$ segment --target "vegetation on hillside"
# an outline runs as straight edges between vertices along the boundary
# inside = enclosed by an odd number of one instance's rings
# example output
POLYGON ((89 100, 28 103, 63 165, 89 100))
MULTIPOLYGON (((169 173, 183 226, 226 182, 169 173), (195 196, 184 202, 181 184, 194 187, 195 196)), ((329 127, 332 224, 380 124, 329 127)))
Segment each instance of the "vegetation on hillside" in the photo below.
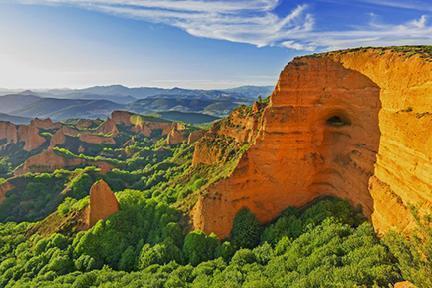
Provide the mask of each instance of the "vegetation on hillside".
MULTIPOLYGON (((348 202, 334 198, 321 199, 303 208, 288 208, 272 223, 263 226, 248 209, 241 209, 236 215, 230 237, 220 240, 213 234, 208 235, 198 230, 190 231, 187 215, 197 198, 212 183, 231 174, 242 154, 248 149, 248 145, 241 145, 223 136, 205 137, 200 141, 208 141, 225 155, 221 161, 212 165, 191 165, 193 146, 185 144, 167 145, 165 139, 156 135, 148 138, 119 126, 120 133, 114 144, 88 145, 82 152, 74 138, 55 148, 55 152, 65 157, 75 157, 93 161, 107 161, 116 167, 105 173, 93 166, 80 167, 73 170, 57 170, 51 173, 30 173, 6 180, 14 186, 0 205, 0 248, 0 287, 319 287, 385 287, 403 279, 408 279, 420 287, 431 287, 432 232, 429 217, 418 218, 420 231, 409 239, 392 232, 381 240, 376 236, 372 227, 357 209, 350 206, 348 202), (80 231, 78 219, 89 202, 88 192, 92 184, 99 179, 104 179, 115 192, 120 204, 120 211, 86 231, 80 231)), ((8 178, 14 165, 9 158, 3 156, 0 160, 0 173, 8 178)), ((241 117, 255 113, 251 107, 243 106, 237 109, 241 117)), ((260 99, 258 105, 265 107, 269 99, 260 99)), ((23 149, 15 147, 19 154, 23 149)))
POLYGON ((0 256, 0 287, 83 287, 97 286, 110 287, 321 287, 327 282, 329 287, 379 286, 384 287, 401 279, 400 273, 389 251, 375 235, 370 224, 364 221, 346 202, 336 199, 324 199, 303 210, 291 208, 286 210, 275 222, 265 227, 261 226, 250 212, 243 210, 236 218, 231 239, 219 240, 213 235, 207 235, 199 231, 184 232, 179 222, 181 216, 177 211, 160 201, 146 198, 144 193, 134 190, 126 190, 117 194, 120 200, 121 210, 104 221, 100 221, 91 229, 69 237, 59 234, 43 237, 36 234, 26 238, 25 231, 30 224, 1 224, 0 233, 2 248, 0 256), (10 237, 12 232, 17 237, 10 237))

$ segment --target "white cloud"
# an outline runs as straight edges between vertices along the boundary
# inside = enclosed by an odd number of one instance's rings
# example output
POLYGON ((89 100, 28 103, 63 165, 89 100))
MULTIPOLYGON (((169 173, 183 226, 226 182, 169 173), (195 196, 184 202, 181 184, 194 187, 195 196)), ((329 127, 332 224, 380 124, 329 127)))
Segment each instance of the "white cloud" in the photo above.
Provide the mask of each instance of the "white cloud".
MULTIPOLYGON (((278 15, 275 10, 282 0, 214 0, 210 1, 200 0, 20 0, 21 3, 32 4, 47 4, 76 6, 101 12, 138 19, 149 22, 166 24, 181 29, 194 36, 250 44, 260 47, 267 46, 283 46, 291 49, 308 51, 336 49, 361 46, 403 45, 414 44, 432 44, 432 28, 425 15, 406 23, 395 24, 377 23, 375 14, 371 14, 372 21, 364 26, 351 27, 343 27, 339 30, 325 31, 317 31, 315 23, 315 19, 308 9, 308 5, 299 5, 295 7, 285 15, 278 15)), ((361 2, 407 9, 418 9, 423 3, 415 1, 408 5, 402 1, 384 0, 356 0, 361 2)))

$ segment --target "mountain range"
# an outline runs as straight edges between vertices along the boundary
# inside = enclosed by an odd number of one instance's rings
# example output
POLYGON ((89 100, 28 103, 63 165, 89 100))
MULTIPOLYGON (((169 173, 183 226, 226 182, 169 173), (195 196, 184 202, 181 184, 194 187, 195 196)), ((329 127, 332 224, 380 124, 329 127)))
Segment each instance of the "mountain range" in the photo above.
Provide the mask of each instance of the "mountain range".
POLYGON ((150 87, 131 88, 120 85, 96 86, 83 89, 71 89, 27 90, 20 92, 4 89, 0 89, 0 112, 6 115, 0 115, 0 120, 10 121, 17 124, 28 122, 30 118, 51 118, 58 121, 74 118, 86 118, 90 119, 105 118, 114 110, 127 110, 140 113, 149 114, 169 115, 171 117, 178 117, 182 119, 171 119, 180 121, 191 118, 196 123, 206 122, 225 116, 234 108, 242 104, 250 104, 259 97, 266 97, 272 92, 273 86, 243 86, 235 88, 220 90, 206 90, 175 88, 169 89, 150 87))

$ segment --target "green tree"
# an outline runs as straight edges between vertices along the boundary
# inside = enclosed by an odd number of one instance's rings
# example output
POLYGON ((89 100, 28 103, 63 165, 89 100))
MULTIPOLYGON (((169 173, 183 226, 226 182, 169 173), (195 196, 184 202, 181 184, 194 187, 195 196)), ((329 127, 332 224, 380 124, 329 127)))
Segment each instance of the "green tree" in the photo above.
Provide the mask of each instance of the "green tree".
POLYGON ((237 247, 246 248, 253 248, 259 244, 262 231, 262 226, 258 221, 253 213, 248 210, 249 209, 244 208, 239 211, 236 216, 234 220, 233 227, 231 233, 231 239, 237 247))
POLYGON ((122 253, 119 263, 119 269, 126 271, 130 271, 134 269, 136 260, 136 255, 134 247, 130 246, 122 253))
POLYGON ((200 263, 214 258, 216 249, 219 245, 219 241, 215 234, 207 235, 201 231, 197 230, 191 232, 187 234, 184 241, 183 250, 183 254, 188 262, 195 266, 200 263))

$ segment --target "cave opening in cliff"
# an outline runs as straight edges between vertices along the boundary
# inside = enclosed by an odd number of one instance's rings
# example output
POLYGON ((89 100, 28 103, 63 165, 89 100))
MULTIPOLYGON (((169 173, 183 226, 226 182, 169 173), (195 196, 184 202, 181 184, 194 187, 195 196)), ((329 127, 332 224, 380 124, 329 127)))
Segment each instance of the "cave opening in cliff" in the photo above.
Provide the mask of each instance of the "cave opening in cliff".
POLYGON ((340 127, 341 126, 347 126, 351 125, 351 124, 350 120, 345 117, 336 115, 334 116, 332 116, 326 120, 327 125, 332 126, 340 127))

